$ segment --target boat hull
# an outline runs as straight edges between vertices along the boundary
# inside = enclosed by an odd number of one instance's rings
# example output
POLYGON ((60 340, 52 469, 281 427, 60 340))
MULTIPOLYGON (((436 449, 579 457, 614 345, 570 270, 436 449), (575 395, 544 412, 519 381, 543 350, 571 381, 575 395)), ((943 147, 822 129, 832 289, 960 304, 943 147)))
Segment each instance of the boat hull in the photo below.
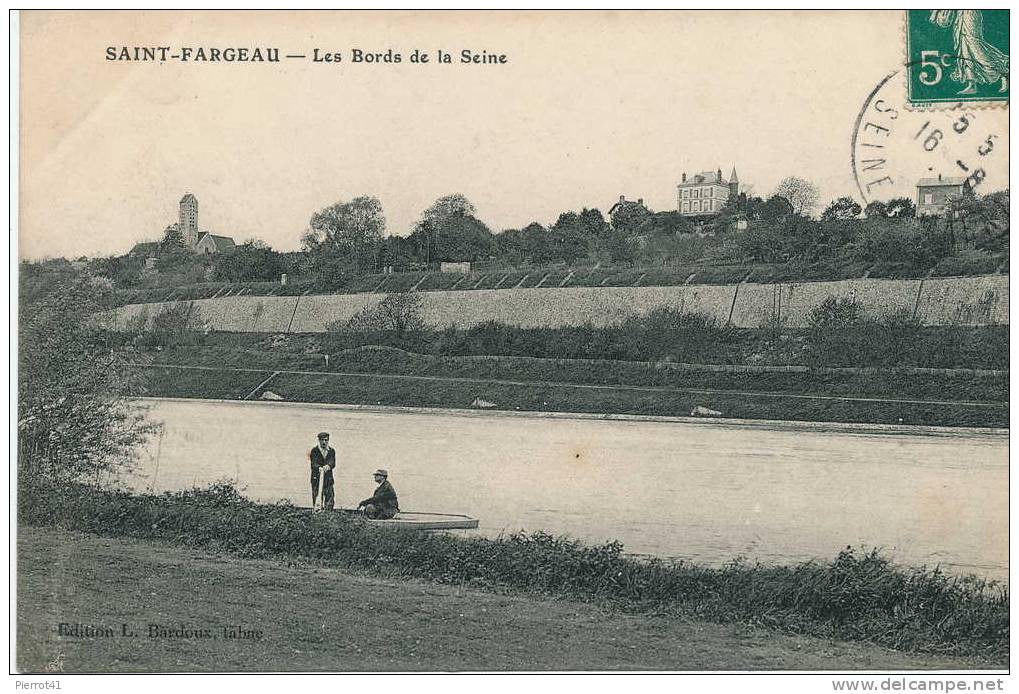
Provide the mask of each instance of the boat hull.
POLYGON ((423 530, 445 530, 474 529, 479 527, 479 520, 466 515, 458 514, 401 511, 393 519, 369 519, 356 509, 338 508, 332 512, 354 517, 372 525, 387 527, 398 527, 413 528, 423 530))

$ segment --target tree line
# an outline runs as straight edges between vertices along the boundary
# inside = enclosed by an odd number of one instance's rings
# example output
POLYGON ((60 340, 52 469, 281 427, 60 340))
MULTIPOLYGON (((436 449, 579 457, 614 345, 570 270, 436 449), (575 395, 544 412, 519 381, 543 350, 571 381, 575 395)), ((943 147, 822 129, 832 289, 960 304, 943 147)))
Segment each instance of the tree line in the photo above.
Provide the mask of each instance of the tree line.
POLYGON ((155 273, 146 271, 144 258, 130 255, 93 260, 95 273, 113 278, 117 287, 175 286, 207 281, 278 281, 283 273, 302 280, 428 269, 442 262, 468 262, 497 267, 601 265, 644 266, 697 263, 718 264, 765 263, 900 263, 918 271, 930 267, 962 248, 998 253, 1008 249, 1008 191, 981 196, 970 193, 952 202, 947 214, 938 218, 918 218, 914 202, 904 197, 862 205, 848 196, 831 201, 817 217, 812 216, 818 201, 817 187, 808 181, 789 176, 767 198, 741 192, 715 217, 690 218, 675 211, 653 211, 641 203, 622 201, 605 214, 595 207, 562 212, 552 224, 531 223, 523 227, 493 232, 478 216, 475 206, 463 194, 444 195, 423 211, 409 236, 389 234, 383 207, 377 197, 366 196, 340 201, 312 214, 298 252, 281 253, 254 239, 227 253, 199 256, 186 250, 178 232, 169 231, 160 244, 155 273))

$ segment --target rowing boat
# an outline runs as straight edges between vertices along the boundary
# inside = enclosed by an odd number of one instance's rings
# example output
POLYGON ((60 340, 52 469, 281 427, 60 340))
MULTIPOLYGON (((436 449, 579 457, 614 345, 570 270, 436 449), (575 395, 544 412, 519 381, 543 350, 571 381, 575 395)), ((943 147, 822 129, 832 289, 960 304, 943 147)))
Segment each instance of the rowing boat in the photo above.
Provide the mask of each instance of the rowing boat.
POLYGON ((441 530, 474 529, 479 527, 479 520, 466 515, 459 514, 400 511, 393 519, 369 519, 356 509, 344 508, 337 508, 333 511, 360 519, 369 524, 387 527, 403 527, 424 530, 441 530))
MULTIPOLYGON (((370 524, 391 527, 409 527, 426 530, 474 529, 479 526, 479 520, 466 515, 456 514, 401 511, 392 519, 364 519, 370 524)), ((344 512, 358 515, 364 518, 364 516, 355 510, 347 509, 338 509, 344 512)))

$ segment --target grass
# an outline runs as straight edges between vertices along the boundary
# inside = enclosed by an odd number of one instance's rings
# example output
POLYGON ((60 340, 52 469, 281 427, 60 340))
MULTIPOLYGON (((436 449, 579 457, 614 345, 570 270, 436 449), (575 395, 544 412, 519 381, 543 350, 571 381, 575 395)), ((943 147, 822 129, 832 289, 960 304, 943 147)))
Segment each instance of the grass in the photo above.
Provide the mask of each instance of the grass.
POLYGON ((630 614, 581 602, 483 590, 416 579, 391 579, 325 567, 317 562, 246 559, 149 540, 110 538, 50 528, 21 527, 18 534, 17 670, 38 673, 57 666, 65 672, 356 671, 640 670, 898 670, 986 668, 989 662, 978 658, 896 652, 865 643, 836 642, 739 624, 722 625, 664 615, 630 614), (57 637, 56 625, 62 622, 112 626, 119 634, 122 623, 139 635, 135 638, 73 639, 57 637), (148 623, 208 628, 219 636, 215 641, 147 638, 148 623), (225 624, 263 631, 258 640, 226 640, 219 634, 225 624))
MULTIPOLYGON (((886 319, 845 326, 839 335, 813 335, 810 330, 767 327, 752 329, 738 329, 720 325, 705 316, 662 309, 645 318, 633 318, 604 328, 590 325, 552 328, 522 328, 490 322, 463 329, 359 332, 355 331, 280 335, 264 333, 212 333, 201 338, 203 346, 310 354, 339 352, 369 345, 385 346, 438 357, 475 356, 527 357, 549 359, 594 359, 605 363, 627 361, 716 365, 844 367, 849 368, 928 368, 958 370, 1008 370, 1008 325, 979 327, 921 326, 908 320, 886 319)), ((134 336, 124 333, 109 338, 113 345, 134 339, 140 346, 150 335, 134 336)), ((175 343, 167 342, 160 346, 171 347, 175 343)))
POLYGON ((403 577, 490 591, 519 591, 534 596, 583 602, 633 613, 684 616, 720 623, 743 623, 824 638, 865 641, 894 649, 982 658, 995 663, 1007 662, 1009 625, 1007 589, 972 577, 949 577, 937 570, 896 567, 874 552, 843 551, 833 562, 780 566, 749 565, 737 561, 721 569, 626 556, 619 542, 593 546, 543 533, 517 534, 496 539, 467 538, 372 526, 334 514, 315 515, 289 505, 259 505, 245 499, 229 485, 153 496, 46 485, 22 488, 19 498, 19 523, 119 537, 166 541, 192 548, 216 550, 251 559, 309 560, 340 569, 364 571, 385 578, 403 577))
POLYGON ((380 405, 466 408, 479 397, 507 410, 688 416, 696 405, 704 406, 735 418, 959 426, 1008 426, 1008 375, 922 374, 885 370, 869 373, 811 370, 767 372, 706 370, 678 365, 604 361, 595 362, 513 357, 439 357, 409 353, 389 348, 364 348, 331 355, 327 366, 322 354, 308 353, 313 341, 299 336, 284 349, 204 346, 201 350, 185 348, 163 350, 156 355, 158 362, 208 367, 201 370, 155 367, 145 370, 145 395, 158 396, 236 399, 269 390, 290 401, 380 405), (900 402, 904 400, 968 401, 997 403, 991 406, 900 402), (365 376, 281 373, 257 389, 276 370, 332 372, 365 376), (869 398, 873 401, 788 397, 798 395, 869 398), (220 368, 237 367, 257 370, 243 373, 220 368))
POLYGON ((710 389, 901 398, 926 398, 945 400, 1008 401, 1008 374, 941 371, 928 373, 906 369, 831 369, 804 367, 778 368, 732 368, 659 362, 644 362, 505 356, 438 356, 419 354, 389 347, 369 346, 329 354, 328 364, 321 353, 308 353, 312 346, 317 350, 329 347, 305 336, 294 336, 284 350, 267 347, 261 338, 252 338, 243 346, 207 344, 199 351, 190 348, 168 349, 154 355, 156 363, 256 368, 268 371, 293 370, 350 372, 567 383, 710 389))

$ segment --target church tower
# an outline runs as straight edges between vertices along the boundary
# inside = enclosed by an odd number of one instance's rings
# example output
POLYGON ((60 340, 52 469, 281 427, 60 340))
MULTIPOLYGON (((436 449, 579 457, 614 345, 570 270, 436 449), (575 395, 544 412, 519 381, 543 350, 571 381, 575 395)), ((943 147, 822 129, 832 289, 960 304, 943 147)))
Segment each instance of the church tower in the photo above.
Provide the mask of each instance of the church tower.
POLYGON ((188 247, 194 247, 198 240, 198 202, 194 195, 188 193, 180 200, 179 207, 179 226, 183 242, 188 247))
POLYGON ((739 192, 739 181, 735 167, 734 165, 728 181, 729 193, 729 199, 734 200, 738 198, 739 192))

